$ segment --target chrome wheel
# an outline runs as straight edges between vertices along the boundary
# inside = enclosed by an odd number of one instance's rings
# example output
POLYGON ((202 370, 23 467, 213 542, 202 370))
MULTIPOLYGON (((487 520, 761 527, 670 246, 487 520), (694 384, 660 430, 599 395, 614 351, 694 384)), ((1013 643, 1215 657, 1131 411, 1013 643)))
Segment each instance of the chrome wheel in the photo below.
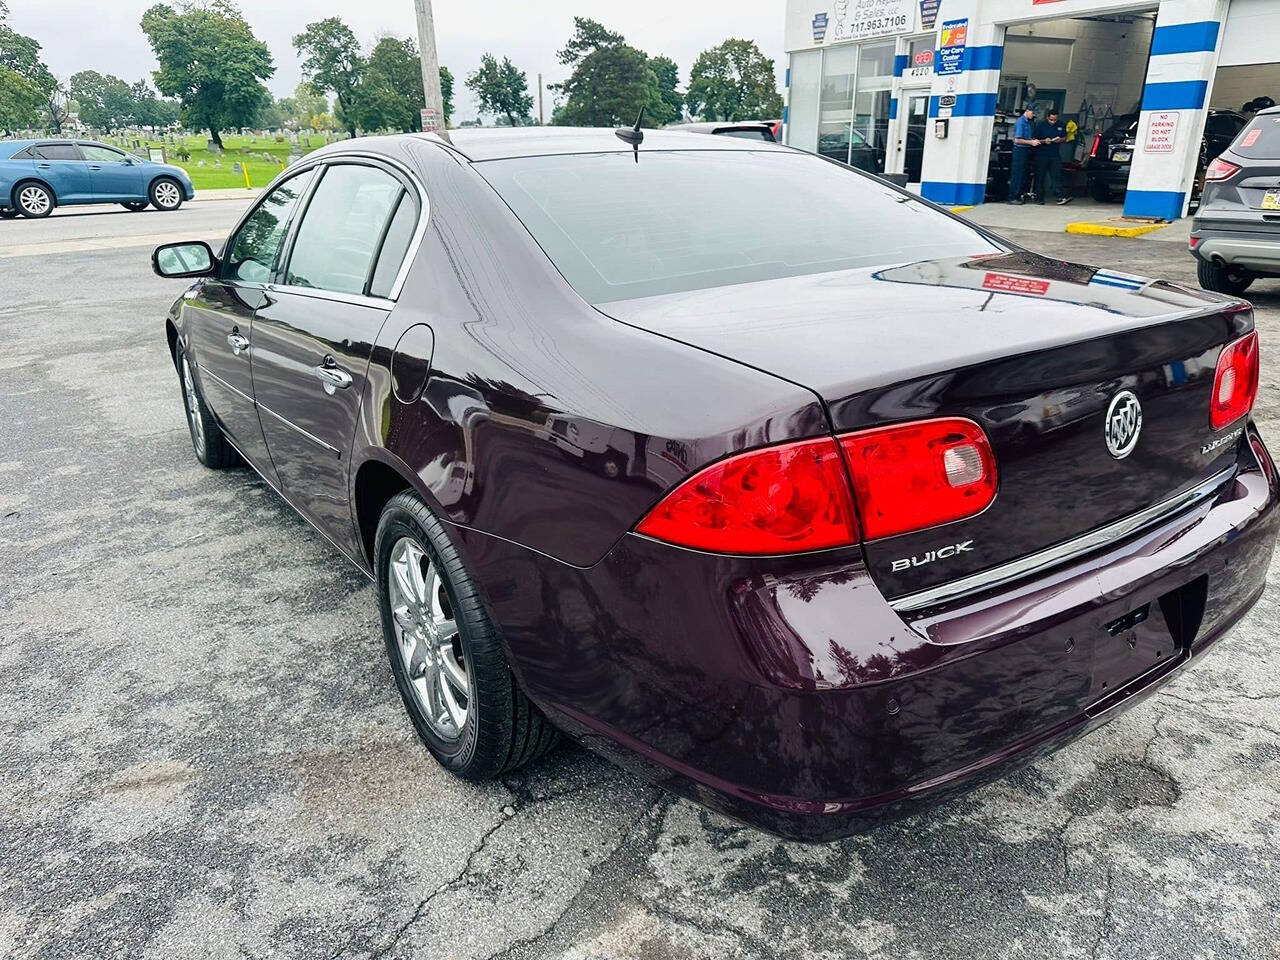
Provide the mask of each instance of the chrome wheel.
POLYGON ((442 579, 423 547, 411 537, 402 537, 395 543, 389 558, 388 589, 399 657, 417 702, 434 733, 444 741, 455 741, 460 738, 470 710, 470 684, 457 623, 442 579))
POLYGON ((154 198, 156 205, 163 209, 174 209, 180 204, 182 196, 177 185, 169 181, 163 181, 154 187, 154 198))
POLYGON ((198 398, 196 393, 187 358, 184 353, 181 360, 181 371, 184 397, 191 436, 194 448, 198 457, 203 457, 205 453, 205 431, 198 398))
POLYGON ((32 185, 22 188, 19 194, 19 206, 27 214, 33 216, 42 216, 49 212, 52 202, 48 191, 39 186, 32 185))

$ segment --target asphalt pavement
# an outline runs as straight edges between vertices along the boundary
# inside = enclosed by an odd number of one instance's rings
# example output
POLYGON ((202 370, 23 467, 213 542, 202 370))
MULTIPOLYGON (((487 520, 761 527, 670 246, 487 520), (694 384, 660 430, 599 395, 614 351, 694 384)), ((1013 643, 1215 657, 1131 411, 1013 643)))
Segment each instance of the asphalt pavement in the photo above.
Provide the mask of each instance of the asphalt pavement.
MULTIPOLYGON (((673 798, 581 749, 565 744, 544 762, 499 784, 471 785, 445 775, 415 739, 387 668, 372 586, 249 471, 208 472, 193 459, 161 322, 183 285, 150 274, 149 245, 167 239, 220 237, 243 208, 244 200, 190 204, 174 214, 64 211, 44 222, 0 220, 0 956, 8 958, 691 958, 1147 958, 1264 960, 1280 956, 1280 697, 1278 569, 1258 606, 1200 667, 1093 735, 996 783, 917 816, 832 845, 785 843, 673 798)), ((1008 230, 1011 239, 1056 256, 1193 282, 1193 262, 1179 243, 1008 230)), ((1264 371, 1257 415, 1271 445, 1280 444, 1280 281, 1256 288, 1264 371)))

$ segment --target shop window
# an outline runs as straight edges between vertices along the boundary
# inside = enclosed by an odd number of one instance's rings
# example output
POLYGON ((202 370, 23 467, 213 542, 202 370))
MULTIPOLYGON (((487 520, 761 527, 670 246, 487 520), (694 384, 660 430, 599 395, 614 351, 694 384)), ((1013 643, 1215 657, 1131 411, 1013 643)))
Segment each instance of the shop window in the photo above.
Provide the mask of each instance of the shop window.
POLYGON ((786 140, 789 145, 811 152, 817 151, 818 134, 817 129, 819 95, 821 80, 822 50, 812 50, 793 54, 791 58, 786 140))
POLYGON ((848 163, 852 138, 852 108, 858 48, 855 44, 828 48, 824 54, 819 108, 818 151, 820 155, 848 163))

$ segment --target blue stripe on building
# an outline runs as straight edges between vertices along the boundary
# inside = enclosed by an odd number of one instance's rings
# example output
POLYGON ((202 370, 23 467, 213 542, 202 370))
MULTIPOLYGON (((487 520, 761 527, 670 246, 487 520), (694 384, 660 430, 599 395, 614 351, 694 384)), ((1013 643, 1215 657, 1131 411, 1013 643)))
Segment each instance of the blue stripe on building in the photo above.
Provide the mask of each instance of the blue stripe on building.
MULTIPOLYGON (((987 117, 994 115, 997 102, 997 93, 964 93, 955 95, 956 101, 952 113, 952 117, 982 116, 987 117)), ((939 96, 931 96, 929 100, 928 117, 933 118, 938 117, 939 96)))
POLYGON ((891 98, 889 106, 889 119, 891 120, 896 119, 898 110, 898 98, 891 98))
POLYGON ((921 197, 941 205, 977 205, 984 202, 986 183, 973 183, 926 181, 921 184, 921 197))
POLYGON ((905 54, 899 54, 894 57, 893 74, 894 77, 902 77, 909 64, 909 56, 905 54))
POLYGON ((1149 52, 1151 56, 1200 52, 1211 52, 1216 48, 1221 24, 1216 21, 1203 21, 1199 22, 1162 26, 1155 28, 1149 52))
POLYGON ((1124 210, 1125 216, 1151 217, 1172 220, 1181 217, 1185 196, 1185 192, 1173 191, 1141 190, 1131 188, 1126 191, 1124 210))
POLYGON ((1141 110, 1154 110, 1163 111, 1189 109, 1199 109, 1204 106, 1207 95, 1208 80, 1183 81, 1156 83, 1146 83, 1141 106, 1141 110))
POLYGON ((782 121, 785 125, 788 121, 789 109, 789 105, 784 104, 782 115, 782 121))
POLYGON ((785 69, 784 80, 784 86, 789 88, 790 84, 790 76, 791 70, 789 66, 785 69))
MULTIPOLYGON (((1000 70, 1003 62, 1003 46, 999 45, 990 46, 966 47, 962 55, 961 66, 961 71, 978 70, 1000 70)), ((934 62, 935 66, 941 62, 940 51, 935 48, 934 55, 934 62)))

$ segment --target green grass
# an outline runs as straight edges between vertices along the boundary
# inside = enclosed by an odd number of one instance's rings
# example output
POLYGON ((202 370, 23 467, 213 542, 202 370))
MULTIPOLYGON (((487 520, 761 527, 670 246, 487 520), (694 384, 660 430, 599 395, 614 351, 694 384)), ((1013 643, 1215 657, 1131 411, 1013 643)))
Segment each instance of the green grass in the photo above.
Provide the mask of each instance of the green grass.
MULTIPOLYGON (((206 137, 179 138, 176 144, 157 139, 142 140, 143 147, 164 147, 167 161, 188 171, 196 190, 245 187, 243 173, 236 173, 234 166, 238 161, 247 167, 251 187, 264 187, 282 171, 293 148, 287 137, 281 142, 272 138, 223 136, 224 152, 220 154, 209 153, 206 137), (182 159, 180 153, 184 149, 189 155, 189 159, 182 159)), ((323 135, 300 135, 298 149, 304 154, 325 144, 323 135)), ((134 141, 107 137, 106 141, 129 149, 134 149, 134 141)))

